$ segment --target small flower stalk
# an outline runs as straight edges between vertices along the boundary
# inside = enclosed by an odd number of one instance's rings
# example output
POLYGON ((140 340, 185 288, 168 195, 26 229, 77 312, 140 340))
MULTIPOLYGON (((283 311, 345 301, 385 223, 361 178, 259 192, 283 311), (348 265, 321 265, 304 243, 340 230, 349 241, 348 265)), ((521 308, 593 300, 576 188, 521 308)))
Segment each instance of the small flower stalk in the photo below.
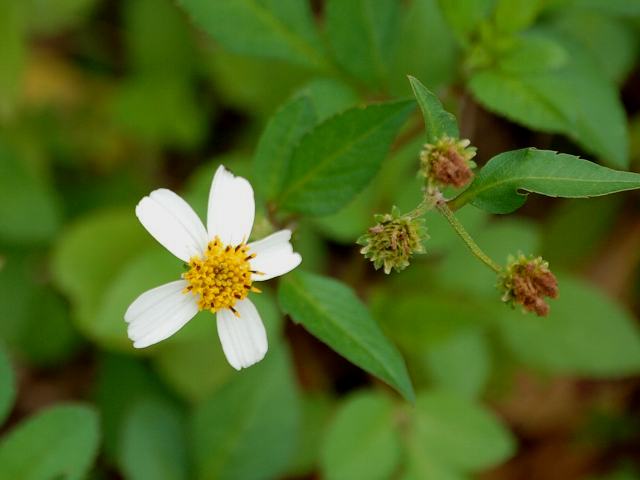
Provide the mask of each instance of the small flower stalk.
POLYGON ((516 257, 510 257, 507 265, 500 278, 498 287, 503 291, 502 300, 514 306, 519 303, 525 311, 532 312, 539 316, 546 316, 549 312, 549 307, 544 298, 558 298, 558 286, 556 277, 551 271, 547 262, 541 257, 528 257, 521 254, 516 257))
POLYGON ((393 270, 399 272, 409 266, 411 257, 415 254, 420 254, 425 252, 423 244, 428 238, 422 218, 415 218, 409 214, 402 214, 395 206, 391 213, 379 214, 374 217, 378 223, 374 226, 369 228, 367 232, 358 239, 358 244, 364 246, 360 251, 364 256, 372 261, 376 269, 384 268, 384 273, 388 274, 393 270))
POLYGON ((471 181, 474 175, 473 170, 476 165, 472 160, 476 154, 476 148, 471 146, 468 139, 455 139, 445 135, 434 144, 425 144, 420 156, 420 172, 427 180, 429 184, 439 187, 451 186, 457 188, 463 187, 471 181))

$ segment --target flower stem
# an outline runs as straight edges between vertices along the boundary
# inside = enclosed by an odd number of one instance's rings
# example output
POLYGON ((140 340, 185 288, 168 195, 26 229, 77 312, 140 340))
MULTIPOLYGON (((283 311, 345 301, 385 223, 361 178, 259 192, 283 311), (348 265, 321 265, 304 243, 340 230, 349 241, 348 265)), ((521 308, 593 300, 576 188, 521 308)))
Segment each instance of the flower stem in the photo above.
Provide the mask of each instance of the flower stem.
POLYGON ((497 264, 486 254, 481 249, 469 234, 461 223, 457 218, 449 207, 447 203, 443 201, 439 201, 436 205, 437 209, 447 220, 472 253, 475 256, 495 272, 498 273, 503 269, 497 264))

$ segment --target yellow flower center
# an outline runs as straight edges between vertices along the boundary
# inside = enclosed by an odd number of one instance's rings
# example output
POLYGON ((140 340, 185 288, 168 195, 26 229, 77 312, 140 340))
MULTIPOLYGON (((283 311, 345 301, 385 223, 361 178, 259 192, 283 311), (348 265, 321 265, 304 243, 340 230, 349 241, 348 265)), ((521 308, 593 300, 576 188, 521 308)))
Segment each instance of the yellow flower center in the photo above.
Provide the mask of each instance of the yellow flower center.
POLYGON ((213 312, 226 308, 230 309, 237 315, 237 311, 233 308, 236 302, 247 297, 250 291, 259 292, 261 291, 252 286, 252 273, 258 273, 252 270, 248 261, 256 256, 248 253, 249 246, 245 243, 236 246, 224 245, 217 236, 208 245, 203 257, 193 257, 189 262, 189 271, 183 274, 183 279, 189 283, 183 292, 192 294, 198 297, 198 304, 199 310, 209 310, 213 312))

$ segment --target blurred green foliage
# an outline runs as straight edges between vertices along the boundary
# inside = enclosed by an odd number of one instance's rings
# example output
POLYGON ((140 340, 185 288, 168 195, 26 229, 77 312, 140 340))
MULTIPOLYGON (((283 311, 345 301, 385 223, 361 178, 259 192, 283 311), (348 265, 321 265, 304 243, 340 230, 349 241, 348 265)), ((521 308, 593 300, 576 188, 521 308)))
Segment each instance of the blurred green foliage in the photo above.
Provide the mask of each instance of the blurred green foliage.
MULTIPOLYGON (((632 193, 589 200, 542 200, 534 194, 519 215, 505 219, 486 213, 511 211, 524 203, 520 189, 550 195, 578 196, 621 191, 637 180, 631 173, 609 171, 609 185, 585 184, 590 171, 637 170, 640 157, 638 55, 640 51, 640 2, 634 0, 147 0, 0 0, 0 423, 0 480, 93 479, 259 479, 282 478, 462 480, 528 453, 525 434, 504 404, 519 399, 518 374, 599 386, 629 382, 636 396, 640 359, 637 208, 632 193), (272 232, 278 223, 295 225, 294 246, 303 255, 302 269, 254 297, 268 332, 270 349, 265 361, 238 374, 227 364, 217 339, 214 316, 203 312, 169 341, 136 352, 127 338, 123 312, 142 291, 178 277, 182 266, 150 238, 133 214, 137 200, 154 188, 169 187, 183 195, 203 218, 211 177, 219 162, 251 180, 257 194, 256 237, 272 232), (421 103, 457 112, 460 131, 478 145, 480 164, 499 152, 534 146, 567 154, 536 153, 549 162, 535 171, 510 152, 491 161, 509 181, 484 196, 466 192, 471 203, 456 213, 483 248, 500 263, 517 251, 544 255, 560 273, 560 297, 543 320, 512 311, 499 302, 494 275, 471 257, 441 216, 429 212, 427 253, 400 275, 385 277, 367 266, 354 243, 378 213, 397 205, 405 212, 419 201, 418 152, 439 124, 444 133, 459 129, 448 116, 425 124, 412 100, 408 74, 421 103), (581 184, 570 192, 538 183, 563 157, 566 176, 581 184), (331 352, 304 329, 339 353, 331 352)), ((617 467, 628 451, 605 445, 587 476, 596 479, 640 479, 636 465, 617 467)), ((637 418, 631 394, 621 395, 616 419, 637 418)), ((472 188, 486 191, 490 168, 472 188)), ((573 443, 577 428, 563 434, 573 443)), ((523 478, 509 470, 501 478, 523 478)), ((576 410, 593 408, 587 399, 576 410)))

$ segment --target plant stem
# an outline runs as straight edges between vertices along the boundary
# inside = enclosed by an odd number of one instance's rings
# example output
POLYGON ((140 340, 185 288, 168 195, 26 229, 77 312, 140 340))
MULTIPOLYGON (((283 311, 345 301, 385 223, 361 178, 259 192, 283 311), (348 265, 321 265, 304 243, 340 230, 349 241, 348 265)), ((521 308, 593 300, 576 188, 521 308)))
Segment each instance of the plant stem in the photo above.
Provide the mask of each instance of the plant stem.
POLYGON ((495 272, 498 273, 502 270, 500 266, 493 261, 487 254, 485 254, 469 234, 461 223, 457 218, 449 207, 447 203, 443 201, 440 201, 435 205, 438 210, 446 219, 454 229, 458 235, 465 243, 474 256, 475 256, 495 272))

